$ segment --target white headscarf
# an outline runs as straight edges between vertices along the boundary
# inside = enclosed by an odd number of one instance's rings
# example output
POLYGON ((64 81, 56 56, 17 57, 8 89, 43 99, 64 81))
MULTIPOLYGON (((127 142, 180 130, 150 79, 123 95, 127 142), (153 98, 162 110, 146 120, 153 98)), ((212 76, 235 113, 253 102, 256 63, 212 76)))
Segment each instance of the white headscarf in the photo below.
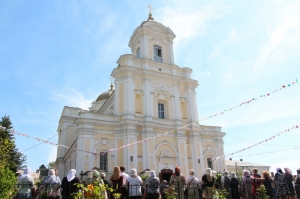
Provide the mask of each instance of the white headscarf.
POLYGON ((73 180, 75 178, 76 170, 75 169, 71 169, 67 175, 67 179, 69 182, 73 180))
POLYGON ((131 177, 136 177, 137 175, 137 171, 134 167, 132 170, 131 168, 131 177))
POLYGON ((30 176, 31 177, 30 173, 31 175, 31 169, 32 168, 28 167, 24 169, 23 173, 20 177, 21 179, 25 177, 29 177, 30 176))
POLYGON ((152 177, 156 177, 156 175, 155 171, 151 170, 150 173, 151 178, 152 177))
POLYGON ((210 176, 212 175, 212 171, 211 168, 207 168, 205 173, 210 176))
POLYGON ((194 174, 195 176, 195 171, 194 170, 190 170, 189 173, 189 178, 188 176, 187 181, 189 181, 195 178, 194 174))
POLYGON ((224 187, 225 177, 227 176, 228 178, 229 172, 228 171, 224 171, 224 176, 221 177, 221 183, 223 189, 224 187))

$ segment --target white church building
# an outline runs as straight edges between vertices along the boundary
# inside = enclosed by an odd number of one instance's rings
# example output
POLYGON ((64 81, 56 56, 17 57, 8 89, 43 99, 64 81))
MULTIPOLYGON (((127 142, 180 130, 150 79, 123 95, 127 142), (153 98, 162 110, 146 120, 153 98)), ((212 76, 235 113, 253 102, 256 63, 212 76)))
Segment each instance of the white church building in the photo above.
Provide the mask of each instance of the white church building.
POLYGON ((58 143, 77 149, 100 153, 96 155, 85 152, 58 147, 55 165, 61 177, 65 176, 71 168, 76 169, 77 173, 88 171, 95 167, 105 171, 113 171, 113 167, 124 165, 128 171, 132 168, 136 168, 139 173, 147 169, 155 170, 160 179, 169 179, 170 174, 174 171, 175 166, 180 166, 183 175, 188 176, 189 169, 194 169, 197 177, 201 177, 207 167, 211 168, 216 171, 223 171, 225 167, 225 160, 215 162, 211 160, 215 157, 224 155, 224 145, 223 138, 225 134, 221 131, 221 127, 215 126, 205 126, 197 123, 178 131, 147 141, 101 155, 100 152, 115 148, 164 133, 198 120, 198 113, 195 88, 199 85, 197 81, 191 78, 192 69, 187 67, 181 68, 174 63, 173 42, 175 35, 171 29, 154 20, 150 14, 148 19, 135 29, 129 41, 129 46, 132 54, 121 55, 117 61, 118 66, 112 70, 111 76, 115 79, 109 91, 101 93, 88 110, 84 110, 74 107, 64 106, 57 129, 59 135, 58 143))

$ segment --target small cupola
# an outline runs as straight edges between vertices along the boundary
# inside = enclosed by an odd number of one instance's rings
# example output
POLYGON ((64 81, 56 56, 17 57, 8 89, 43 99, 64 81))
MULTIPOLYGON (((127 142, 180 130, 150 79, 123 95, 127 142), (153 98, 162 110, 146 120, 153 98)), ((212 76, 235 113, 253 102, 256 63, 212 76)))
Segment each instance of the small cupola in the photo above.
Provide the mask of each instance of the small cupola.
POLYGON ((148 5, 149 11, 149 15, 147 20, 142 22, 141 25, 136 28, 131 37, 128 45, 131 49, 131 52, 136 58, 141 59, 145 58, 158 62, 169 64, 174 64, 173 45, 173 40, 176 36, 171 29, 156 21, 154 19, 151 11, 152 7, 148 5))

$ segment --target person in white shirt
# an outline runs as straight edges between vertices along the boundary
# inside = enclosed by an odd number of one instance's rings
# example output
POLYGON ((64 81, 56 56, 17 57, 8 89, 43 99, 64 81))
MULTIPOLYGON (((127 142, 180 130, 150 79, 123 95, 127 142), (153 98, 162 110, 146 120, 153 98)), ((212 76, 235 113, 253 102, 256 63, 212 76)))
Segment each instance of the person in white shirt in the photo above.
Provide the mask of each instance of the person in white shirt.
POLYGON ((123 184, 121 189, 122 197, 122 199, 123 199, 123 198, 128 199, 128 195, 126 187, 125 187, 127 179, 129 176, 129 175, 125 173, 125 168, 126 170, 125 166, 120 166, 121 176, 123 176, 123 184))
POLYGON ((142 181, 141 177, 137 175, 137 170, 133 168, 131 171, 131 175, 127 178, 126 187, 129 192, 129 199, 142 199, 141 186, 143 181, 142 181))

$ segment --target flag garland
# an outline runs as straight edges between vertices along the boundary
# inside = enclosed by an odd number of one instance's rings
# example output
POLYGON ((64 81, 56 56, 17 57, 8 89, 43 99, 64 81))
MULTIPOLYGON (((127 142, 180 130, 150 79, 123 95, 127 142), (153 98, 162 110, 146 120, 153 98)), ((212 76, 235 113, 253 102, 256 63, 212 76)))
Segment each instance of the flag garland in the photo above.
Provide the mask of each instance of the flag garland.
POLYGON ((48 141, 49 140, 45 140, 35 137, 29 135, 24 133, 16 132, 15 130, 11 129, 7 129, 6 127, 0 126, 0 127, 1 130, 5 130, 12 134, 17 135, 23 136, 24 137, 31 138, 39 142, 43 142, 43 143, 52 145, 61 147, 69 149, 74 150, 80 151, 88 153, 95 155, 97 155, 97 153, 94 153, 92 152, 79 149, 76 149, 68 146, 62 145, 48 141))
POLYGON ((226 157, 234 154, 239 153, 254 147, 258 145, 273 139, 276 137, 277 137, 284 133, 289 132, 294 129, 299 129, 300 125, 300 124, 298 125, 296 125, 277 134, 263 140, 247 147, 232 153, 225 155, 214 158, 212 159, 216 161, 218 161, 216 160, 222 159, 226 157))
POLYGON ((284 149, 271 151, 259 153, 246 155, 241 156, 237 156, 231 157, 229 158, 239 158, 251 156, 261 155, 268 154, 272 153, 285 151, 294 150, 300 149, 300 147, 293 147, 295 148, 284 149))
MULTIPOLYGON (((186 125, 164 133, 142 140, 128 144, 102 152, 100 152, 100 154, 104 154, 108 152, 114 151, 129 147, 129 146, 144 142, 148 142, 149 141, 172 133, 185 128, 189 127, 189 126, 197 123, 223 114, 234 109, 258 100, 258 99, 263 97, 267 97, 271 95, 270 93, 273 93, 272 94, 289 87, 298 83, 298 79, 296 79, 296 81, 286 85, 283 85, 279 88, 273 91, 263 95, 260 95, 259 97, 248 100, 239 104, 228 109, 226 109, 218 113, 212 115, 208 117, 197 120, 186 125)), ((47 140, 45 140, 28 135, 23 133, 17 132, 13 130, 7 129, 4 127, 0 126, 0 129, 9 131, 9 132, 13 134, 22 136, 35 139, 39 142, 41 142, 61 147, 88 153, 95 155, 99 154, 98 153, 77 149, 67 146, 54 143, 47 140)), ((252 147, 272 139, 269 138, 264 141, 251 146, 246 148, 239 151, 240 152, 241 152, 252 147)), ((223 158, 229 155, 225 155, 225 156, 221 156, 213 159, 215 160, 215 161, 221 158, 223 158)), ((283 133, 284 132, 282 132, 272 137, 278 136, 283 133)), ((233 152, 235 153, 228 154, 232 155, 238 152, 233 152)))

